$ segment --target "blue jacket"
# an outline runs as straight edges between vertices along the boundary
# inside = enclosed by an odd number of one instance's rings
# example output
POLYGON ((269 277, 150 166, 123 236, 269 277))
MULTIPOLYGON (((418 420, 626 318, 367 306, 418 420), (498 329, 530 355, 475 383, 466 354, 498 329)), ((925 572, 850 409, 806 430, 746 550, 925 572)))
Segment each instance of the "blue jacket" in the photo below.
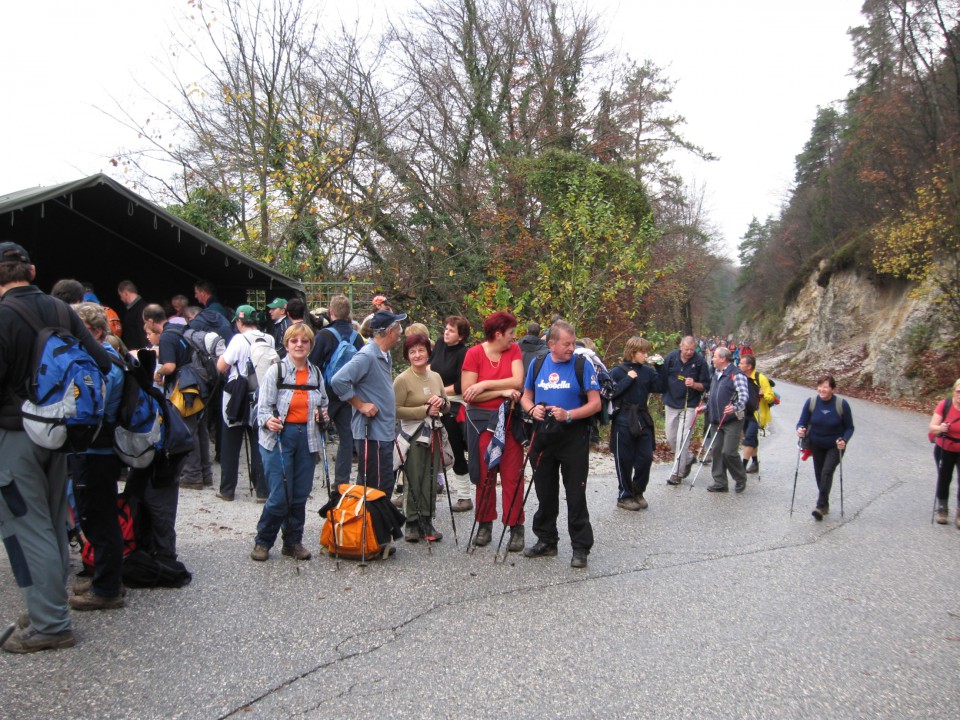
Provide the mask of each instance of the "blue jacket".
POLYGON ((351 433, 356 441, 366 437, 382 442, 393 442, 395 438, 396 404, 392 375, 392 359, 389 353, 383 353, 375 342, 367 344, 344 366, 332 378, 332 389, 342 401, 347 402, 356 395, 361 401, 373 403, 379 410, 373 418, 368 418, 354 409, 351 422, 351 433), (369 435, 364 429, 369 424, 369 435))
POLYGON ((835 396, 825 403, 818 395, 815 400, 813 413, 810 412, 810 401, 804 403, 797 427, 804 427, 808 430, 806 435, 812 445, 822 449, 834 447, 837 440, 842 438, 845 442, 849 442, 854 430, 851 408, 846 401, 835 396), (842 417, 837 414, 836 403, 839 398, 841 403, 842 417))

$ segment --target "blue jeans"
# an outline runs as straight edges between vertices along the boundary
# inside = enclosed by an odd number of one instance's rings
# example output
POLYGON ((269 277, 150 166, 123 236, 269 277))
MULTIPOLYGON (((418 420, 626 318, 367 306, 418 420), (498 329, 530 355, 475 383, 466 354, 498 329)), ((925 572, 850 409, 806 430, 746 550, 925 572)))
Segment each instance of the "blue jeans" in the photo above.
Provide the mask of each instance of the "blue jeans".
POLYGON ((277 444, 272 451, 259 446, 269 491, 269 495, 257 527, 256 544, 272 547, 281 528, 283 535, 283 544, 287 546, 302 543, 305 520, 305 506, 312 488, 317 459, 316 454, 309 451, 307 424, 285 423, 277 444))

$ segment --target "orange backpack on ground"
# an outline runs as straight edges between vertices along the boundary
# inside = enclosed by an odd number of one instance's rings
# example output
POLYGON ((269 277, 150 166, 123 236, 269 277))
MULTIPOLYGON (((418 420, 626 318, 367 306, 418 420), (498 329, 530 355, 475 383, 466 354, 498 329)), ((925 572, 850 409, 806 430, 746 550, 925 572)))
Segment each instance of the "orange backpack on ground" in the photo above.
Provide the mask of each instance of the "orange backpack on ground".
POLYGON ((318 512, 326 519, 322 528, 320 542, 332 555, 342 558, 360 560, 363 553, 367 559, 386 558, 393 540, 402 537, 403 517, 389 501, 383 491, 368 486, 365 495, 363 486, 354 484, 340 484, 334 497, 318 512), (366 531, 365 549, 361 547, 364 524, 366 531))

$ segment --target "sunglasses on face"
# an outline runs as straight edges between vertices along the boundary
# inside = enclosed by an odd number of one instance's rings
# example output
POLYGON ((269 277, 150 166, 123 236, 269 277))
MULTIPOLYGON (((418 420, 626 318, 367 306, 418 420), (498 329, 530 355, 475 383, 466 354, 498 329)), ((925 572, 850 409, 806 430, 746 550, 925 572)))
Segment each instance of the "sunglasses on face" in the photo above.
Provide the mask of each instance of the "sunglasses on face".
POLYGON ((293 337, 288 340, 288 344, 300 344, 309 345, 310 341, 306 338, 300 337, 293 337))

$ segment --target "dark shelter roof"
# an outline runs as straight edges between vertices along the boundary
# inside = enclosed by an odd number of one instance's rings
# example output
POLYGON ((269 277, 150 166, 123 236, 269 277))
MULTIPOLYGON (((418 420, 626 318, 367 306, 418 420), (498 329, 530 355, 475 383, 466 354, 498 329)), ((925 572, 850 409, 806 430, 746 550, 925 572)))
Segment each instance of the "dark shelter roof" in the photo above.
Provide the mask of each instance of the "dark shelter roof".
POLYGON ((270 295, 291 297, 304 289, 301 284, 198 229, 101 173, 81 180, 50 187, 28 189, 0 197, 0 240, 12 240, 24 246, 37 268, 36 284, 47 292, 58 279, 67 278, 92 282, 102 303, 116 307, 120 303, 115 289, 121 280, 131 279, 147 302, 161 302, 182 293, 194 302, 193 282, 201 277, 214 283, 223 302, 234 307, 246 301, 246 290, 263 289, 270 295))

